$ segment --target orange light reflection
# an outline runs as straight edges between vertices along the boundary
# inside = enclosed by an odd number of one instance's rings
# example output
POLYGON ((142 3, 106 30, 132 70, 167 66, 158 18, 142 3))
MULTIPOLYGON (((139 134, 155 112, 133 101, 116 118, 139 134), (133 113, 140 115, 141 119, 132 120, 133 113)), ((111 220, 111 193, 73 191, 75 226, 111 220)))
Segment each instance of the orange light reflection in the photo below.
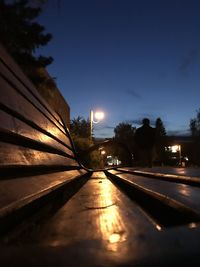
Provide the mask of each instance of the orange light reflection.
POLYGON ((180 184, 178 190, 182 195, 189 197, 191 194, 191 190, 188 185, 182 184, 180 184))
POLYGON ((195 223, 191 223, 187 226, 192 229, 197 227, 199 224, 195 223))
POLYGON ((122 221, 116 201, 116 192, 113 192, 114 188, 111 182, 110 181, 105 179, 103 183, 101 185, 101 190, 99 202, 99 206, 105 207, 106 208, 100 210, 100 213, 98 218, 99 222, 100 230, 102 235, 102 239, 104 240, 108 250, 110 250, 116 252, 120 249, 119 248, 120 243, 125 241, 126 239, 126 234, 125 230, 126 228, 123 221, 122 221))

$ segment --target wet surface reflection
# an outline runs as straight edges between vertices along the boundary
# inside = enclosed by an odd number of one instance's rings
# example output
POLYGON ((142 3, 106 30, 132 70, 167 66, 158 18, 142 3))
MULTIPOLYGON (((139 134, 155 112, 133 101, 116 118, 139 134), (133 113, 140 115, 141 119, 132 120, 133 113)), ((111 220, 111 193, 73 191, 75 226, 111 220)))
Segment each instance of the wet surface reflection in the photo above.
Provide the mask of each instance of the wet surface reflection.
POLYGON ((179 184, 178 187, 178 191, 183 195, 187 197, 191 196, 191 188, 187 185, 183 184, 179 184))
MULTIPOLYGON (((119 200, 116 198, 117 194, 116 193, 116 189, 111 182, 107 179, 103 179, 100 181, 102 181, 99 185, 99 192, 97 200, 97 204, 96 208, 98 208, 99 213, 96 219, 97 220, 97 224, 99 227, 103 242, 107 249, 111 251, 117 252, 119 248, 119 245, 127 239, 127 235, 125 230, 126 228, 122 219, 119 209, 117 205, 119 200)), ((104 173, 97 173, 101 175, 101 178, 106 178, 104 173)))
POLYGON ((195 223, 193 222, 189 224, 188 227, 188 228, 192 229, 198 227, 199 225, 199 223, 195 223))

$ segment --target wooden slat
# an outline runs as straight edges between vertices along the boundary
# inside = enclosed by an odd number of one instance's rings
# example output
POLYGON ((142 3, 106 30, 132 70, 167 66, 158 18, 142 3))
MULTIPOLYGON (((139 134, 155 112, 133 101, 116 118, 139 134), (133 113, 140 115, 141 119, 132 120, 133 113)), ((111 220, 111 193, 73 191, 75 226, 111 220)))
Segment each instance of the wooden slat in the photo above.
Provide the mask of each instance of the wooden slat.
POLYGON ((66 181, 84 174, 87 172, 84 170, 68 170, 70 171, 65 171, 40 175, 39 174, 35 176, 24 176, 14 180, 1 179, 0 182, 0 215, 2 215, 2 211, 8 210, 11 204, 12 205, 13 205, 17 202, 21 201, 21 199, 27 198, 30 196, 38 194, 43 191, 49 188, 52 188, 66 181), (15 190, 17 186, 18 190, 15 190))
POLYGON ((128 167, 124 168, 118 168, 116 169, 120 172, 129 173, 135 175, 143 176, 152 178, 160 180, 172 182, 177 183, 187 184, 190 185, 200 187, 200 180, 198 176, 199 174, 199 170, 197 173, 197 169, 194 173, 194 170, 192 171, 193 175, 191 176, 190 170, 186 168, 184 169, 183 173, 178 171, 177 170, 177 174, 175 174, 176 170, 176 168, 168 169, 163 168, 165 169, 158 168, 156 171, 156 168, 151 169, 153 170, 148 171, 135 169, 130 167, 131 168, 126 168, 128 167), (167 174, 167 169, 170 172, 168 173, 167 174))
POLYGON ((14 165, 25 165, 29 166, 40 165, 45 165, 49 166, 53 165, 57 165, 68 166, 66 165, 74 166, 78 166, 78 164, 74 159, 58 155, 58 154, 49 153, 36 150, 25 147, 14 145, 2 142, 0 142, 0 164, 1 166, 14 165))
POLYGON ((3 68, 2 67, 0 63, 0 75, 3 80, 4 80, 15 90, 27 100, 28 100, 29 103, 39 110, 61 130, 64 131, 63 125, 60 122, 59 116, 57 119, 45 108, 44 100, 39 99, 35 99, 34 95, 33 95, 28 91, 27 90, 21 82, 16 79, 15 78, 6 68, 1 69, 3 68))
POLYGON ((0 77, 0 86, 1 90, 0 101, 0 105, 2 102, 2 106, 1 109, 3 109, 5 105, 6 106, 10 109, 17 113, 21 114, 22 118, 24 118, 27 122, 27 124, 29 120, 30 124, 32 122, 36 125, 49 132, 60 139, 65 143, 70 146, 71 146, 69 139, 63 132, 62 133, 58 127, 52 123, 40 112, 28 102, 20 95, 8 84, 3 80, 0 77))
POLYGON ((2 131, 2 129, 15 133, 24 137, 26 137, 45 144, 49 145, 61 150, 70 155, 73 156, 73 151, 59 142, 61 140, 59 139, 56 140, 44 133, 30 126, 18 119, 5 112, 0 110, 0 123, 1 121, 0 130, 0 134, 2 131))
POLYGON ((187 185, 181 183, 175 183, 167 181, 162 181, 155 179, 147 177, 133 175, 124 173, 120 173, 113 171, 112 172, 112 173, 116 174, 120 177, 125 178, 136 183, 137 184, 142 186, 146 188, 162 194, 181 202, 182 203, 190 207, 199 211, 200 213, 200 188, 187 185))
MULTIPOLYGON (((50 107, 44 100, 35 88, 33 84, 32 83, 23 72, 10 56, 6 51, 0 44, 0 73, 2 74, 15 84, 20 86, 17 88, 23 93, 37 105, 41 107, 42 109, 44 108, 46 113, 54 118, 57 122, 61 120, 54 110, 50 108, 50 107)), ((62 124, 63 123, 59 123, 59 125, 62 124)))
MULTIPOLYGON (((52 122, 62 131, 64 131, 63 125, 57 120, 61 120, 60 119, 56 119, 46 110, 45 106, 42 105, 41 102, 36 99, 35 98, 31 93, 29 93, 20 81, 16 80, 15 81, 15 77, 5 69, 2 70, 2 67, 0 63, 0 75, 1 79, 6 81, 13 89, 25 99, 29 102, 29 104, 33 106, 37 109, 52 122), (6 76, 5 73, 5 72, 8 72, 6 76), (6 77, 9 76, 11 77, 6 77)), ((42 100, 43 102, 45 101, 43 100, 42 100)))

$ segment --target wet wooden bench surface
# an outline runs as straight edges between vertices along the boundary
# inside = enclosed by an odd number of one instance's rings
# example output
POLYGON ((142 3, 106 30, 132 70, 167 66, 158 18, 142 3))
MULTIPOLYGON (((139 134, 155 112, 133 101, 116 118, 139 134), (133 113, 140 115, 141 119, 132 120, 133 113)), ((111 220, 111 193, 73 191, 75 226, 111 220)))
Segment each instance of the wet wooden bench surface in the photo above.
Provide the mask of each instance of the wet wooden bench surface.
POLYGON ((24 265, 34 266, 34 262, 42 266, 65 266, 66 262, 70 266, 172 266, 175 264, 181 264, 184 266, 199 266, 199 247, 200 243, 199 239, 200 233, 198 222, 190 222, 177 225, 164 225, 148 212, 139 202, 132 199, 122 190, 120 186, 116 186, 103 172, 94 172, 90 179, 86 182, 76 194, 72 197, 54 214, 49 218, 30 228, 26 229, 14 236, 12 235, 7 240, 6 246, 4 242, 2 261, 8 263, 11 255, 19 262, 23 261, 24 265))

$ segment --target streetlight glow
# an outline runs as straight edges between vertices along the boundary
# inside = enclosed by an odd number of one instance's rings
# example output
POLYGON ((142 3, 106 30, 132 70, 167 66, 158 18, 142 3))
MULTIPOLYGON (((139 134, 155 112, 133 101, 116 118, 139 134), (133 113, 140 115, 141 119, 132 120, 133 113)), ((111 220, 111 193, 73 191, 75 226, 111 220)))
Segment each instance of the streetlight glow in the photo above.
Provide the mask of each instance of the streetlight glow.
POLYGON ((97 121, 102 121, 100 120, 104 119, 104 113, 102 111, 98 111, 94 113, 94 116, 97 121))

